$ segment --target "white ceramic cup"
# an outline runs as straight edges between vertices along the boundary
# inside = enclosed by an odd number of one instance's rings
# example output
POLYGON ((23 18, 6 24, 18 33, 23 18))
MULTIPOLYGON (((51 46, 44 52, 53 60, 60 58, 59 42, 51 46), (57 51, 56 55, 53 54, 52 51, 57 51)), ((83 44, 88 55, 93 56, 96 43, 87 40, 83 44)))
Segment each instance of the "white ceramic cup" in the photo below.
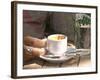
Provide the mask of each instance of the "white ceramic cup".
POLYGON ((63 53, 67 51, 67 36, 60 34, 55 34, 48 36, 47 41, 47 48, 50 53, 54 55, 58 55, 61 56, 65 54, 63 53), (55 38, 58 36, 62 37, 64 38, 57 40, 59 39, 56 40, 55 38))

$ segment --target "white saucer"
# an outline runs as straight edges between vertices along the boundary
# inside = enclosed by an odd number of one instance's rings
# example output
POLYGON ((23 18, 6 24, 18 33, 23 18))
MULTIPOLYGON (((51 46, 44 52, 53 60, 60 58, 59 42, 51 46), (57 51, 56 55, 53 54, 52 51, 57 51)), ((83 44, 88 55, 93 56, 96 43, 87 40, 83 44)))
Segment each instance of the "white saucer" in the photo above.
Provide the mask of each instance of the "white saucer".
POLYGON ((66 54, 62 56, 58 56, 50 54, 49 55, 49 51, 48 54, 44 55, 41 55, 40 58, 49 62, 56 63, 60 63, 68 60, 74 57, 76 55, 74 55, 76 51, 76 49, 67 49, 67 52, 64 53, 66 54), (72 55, 69 55, 70 54, 72 55))
POLYGON ((60 63, 70 59, 74 57, 75 56, 60 56, 48 55, 43 55, 45 56, 40 56, 40 58, 49 62, 56 63, 60 63))

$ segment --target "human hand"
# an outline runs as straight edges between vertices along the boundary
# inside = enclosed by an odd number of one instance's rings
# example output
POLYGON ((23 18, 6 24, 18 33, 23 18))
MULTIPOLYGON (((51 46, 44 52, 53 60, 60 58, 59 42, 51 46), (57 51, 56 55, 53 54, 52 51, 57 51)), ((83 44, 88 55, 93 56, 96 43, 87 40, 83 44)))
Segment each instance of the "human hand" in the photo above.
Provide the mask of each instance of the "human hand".
POLYGON ((25 38, 24 36, 24 61, 27 61, 33 58, 34 57, 40 57, 38 56, 42 55, 46 54, 45 45, 46 47, 46 39, 42 39, 34 38, 30 36, 26 36, 25 38))

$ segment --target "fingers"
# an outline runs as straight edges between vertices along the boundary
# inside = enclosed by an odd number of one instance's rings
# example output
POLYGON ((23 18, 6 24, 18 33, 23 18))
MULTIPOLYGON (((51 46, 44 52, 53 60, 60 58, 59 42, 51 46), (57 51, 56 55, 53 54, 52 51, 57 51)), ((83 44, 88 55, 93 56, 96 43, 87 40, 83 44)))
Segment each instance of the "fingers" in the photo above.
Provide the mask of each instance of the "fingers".
POLYGON ((32 55, 38 57, 41 55, 44 55, 46 52, 47 51, 43 48, 33 48, 32 51, 32 55))
POLYGON ((42 48, 46 46, 46 40, 38 39, 39 38, 34 38, 30 36, 26 36, 24 39, 24 44, 30 46, 37 47, 38 48, 42 48))
POLYGON ((37 57, 35 56, 39 57, 40 55, 44 55, 46 52, 47 51, 43 48, 37 48, 24 45, 24 49, 25 53, 31 56, 33 56, 37 57))

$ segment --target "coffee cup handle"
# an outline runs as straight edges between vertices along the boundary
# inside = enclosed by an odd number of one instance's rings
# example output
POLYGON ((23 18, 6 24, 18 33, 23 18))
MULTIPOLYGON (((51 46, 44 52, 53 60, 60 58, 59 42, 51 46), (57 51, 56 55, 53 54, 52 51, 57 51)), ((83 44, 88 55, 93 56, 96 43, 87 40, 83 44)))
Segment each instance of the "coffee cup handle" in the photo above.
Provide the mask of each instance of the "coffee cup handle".
POLYGON ((47 39, 45 49, 48 50, 48 44, 49 46, 48 41, 47 39))
POLYGON ((42 40, 46 42, 44 49, 45 48, 47 51, 48 49, 48 43, 47 38, 45 38, 42 40))

